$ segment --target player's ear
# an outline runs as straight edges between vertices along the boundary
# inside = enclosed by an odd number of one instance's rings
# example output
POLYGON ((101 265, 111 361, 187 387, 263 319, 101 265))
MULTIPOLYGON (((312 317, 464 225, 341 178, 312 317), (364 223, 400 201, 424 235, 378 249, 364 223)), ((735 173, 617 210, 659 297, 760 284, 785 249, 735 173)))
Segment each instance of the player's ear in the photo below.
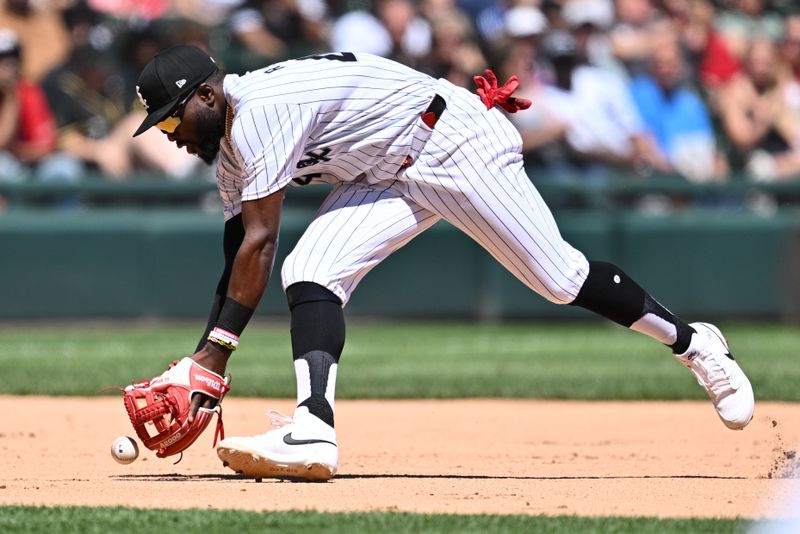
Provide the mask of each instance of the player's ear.
POLYGON ((213 107, 216 99, 218 95, 217 89, 212 85, 204 82, 198 87, 197 92, 197 96, 203 103, 209 107, 213 107))

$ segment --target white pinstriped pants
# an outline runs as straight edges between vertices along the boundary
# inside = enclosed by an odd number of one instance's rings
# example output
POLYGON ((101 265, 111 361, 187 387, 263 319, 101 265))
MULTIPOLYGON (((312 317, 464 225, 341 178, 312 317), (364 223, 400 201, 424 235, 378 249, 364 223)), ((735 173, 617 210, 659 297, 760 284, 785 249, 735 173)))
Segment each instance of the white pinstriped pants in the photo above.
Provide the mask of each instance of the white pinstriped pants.
POLYGON ((346 304, 361 279, 385 258, 441 219, 448 221, 475 240, 518 279, 551 302, 565 304, 575 299, 588 274, 589 266, 585 256, 563 240, 550 211, 524 171, 521 153, 521 140, 515 128, 497 109, 487 111, 476 95, 450 85, 446 95, 447 107, 416 161, 398 175, 395 181, 372 184, 361 181, 341 183, 332 191, 282 267, 283 288, 302 281, 316 283, 329 289, 346 304))

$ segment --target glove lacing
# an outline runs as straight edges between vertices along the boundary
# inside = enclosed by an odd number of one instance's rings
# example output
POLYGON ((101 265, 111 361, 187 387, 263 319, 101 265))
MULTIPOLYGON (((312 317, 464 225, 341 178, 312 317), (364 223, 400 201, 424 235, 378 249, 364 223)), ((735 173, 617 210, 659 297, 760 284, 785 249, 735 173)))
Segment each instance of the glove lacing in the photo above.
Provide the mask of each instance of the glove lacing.
POLYGON ((217 403, 217 421, 215 431, 214 439, 212 447, 216 446, 218 440, 222 440, 225 439, 223 419, 222 418, 222 410, 221 403, 217 403))

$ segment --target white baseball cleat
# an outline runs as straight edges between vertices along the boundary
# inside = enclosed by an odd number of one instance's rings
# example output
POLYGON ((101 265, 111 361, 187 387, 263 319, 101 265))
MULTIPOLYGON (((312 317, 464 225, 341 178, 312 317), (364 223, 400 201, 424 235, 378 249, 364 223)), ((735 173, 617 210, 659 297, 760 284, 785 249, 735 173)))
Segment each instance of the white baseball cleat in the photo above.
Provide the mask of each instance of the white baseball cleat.
POLYGON ((312 481, 327 481, 335 475, 338 465, 338 450, 335 429, 308 412, 306 407, 298 407, 292 419, 274 410, 269 412, 272 424, 278 428, 253 437, 232 437, 222 440, 217 446, 217 454, 225 466, 240 474, 258 479, 265 478, 300 478, 312 481))
POLYGON ((696 332, 692 336, 690 346, 684 354, 675 354, 676 358, 691 370, 699 383, 707 392, 712 401, 721 420, 730 429, 741 430, 752 420, 754 409, 754 396, 752 386, 741 368, 731 355, 726 341, 717 327, 707 323, 691 323, 696 332))

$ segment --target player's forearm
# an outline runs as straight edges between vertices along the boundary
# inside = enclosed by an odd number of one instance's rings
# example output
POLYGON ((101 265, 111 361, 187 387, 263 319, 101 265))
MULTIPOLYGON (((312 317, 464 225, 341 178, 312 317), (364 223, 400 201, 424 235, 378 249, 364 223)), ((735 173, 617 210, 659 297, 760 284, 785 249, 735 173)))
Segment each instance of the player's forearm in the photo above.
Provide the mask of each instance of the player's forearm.
POLYGON ((227 297, 250 309, 256 309, 266 287, 273 266, 279 231, 284 192, 281 190, 265 197, 242 203, 242 222, 244 234, 235 256, 228 285, 227 297))
MULTIPOLYGON (((209 324, 210 330, 204 343, 201 339, 201 345, 192 358, 205 367, 222 375, 227 367, 227 361, 238 345, 239 337, 249 321, 265 290, 273 263, 276 239, 269 239, 263 243, 245 238, 235 258, 228 285, 227 295, 221 303, 215 301, 215 306, 220 305, 221 309, 214 325, 209 324)), ((218 299, 222 300, 221 294, 218 299)))
MULTIPOLYGON (((249 321, 265 290, 273 265, 279 229, 283 197, 283 190, 264 197, 242 203, 241 217, 232 219, 226 226, 225 245, 226 257, 233 256, 225 299, 218 317, 208 336, 208 345, 218 345, 231 351, 235 350, 239 343, 239 337, 249 321)), ((224 369, 223 359, 215 356, 210 359, 224 369)), ((215 372, 219 372, 219 367, 211 367, 215 372)))
POLYGON ((247 234, 235 258, 228 286, 227 297, 234 300, 242 305, 252 309, 256 308, 265 290, 273 266, 278 234, 270 234, 251 239, 247 234))
POLYGON ((224 230, 223 245, 223 250, 225 261, 225 266, 217 286, 208 318, 207 324, 196 350, 198 351, 204 347, 207 341, 207 338, 212 329, 216 326, 228 292, 228 286, 234 261, 243 241, 245 233, 241 213, 226 221, 224 230))
POLYGON ((265 241, 245 238, 234 260, 227 293, 214 326, 210 330, 206 342, 192 358, 200 364, 217 373, 224 373, 230 355, 238 347, 239 337, 249 321, 266 287, 274 259, 277 238, 268 236, 265 241))

